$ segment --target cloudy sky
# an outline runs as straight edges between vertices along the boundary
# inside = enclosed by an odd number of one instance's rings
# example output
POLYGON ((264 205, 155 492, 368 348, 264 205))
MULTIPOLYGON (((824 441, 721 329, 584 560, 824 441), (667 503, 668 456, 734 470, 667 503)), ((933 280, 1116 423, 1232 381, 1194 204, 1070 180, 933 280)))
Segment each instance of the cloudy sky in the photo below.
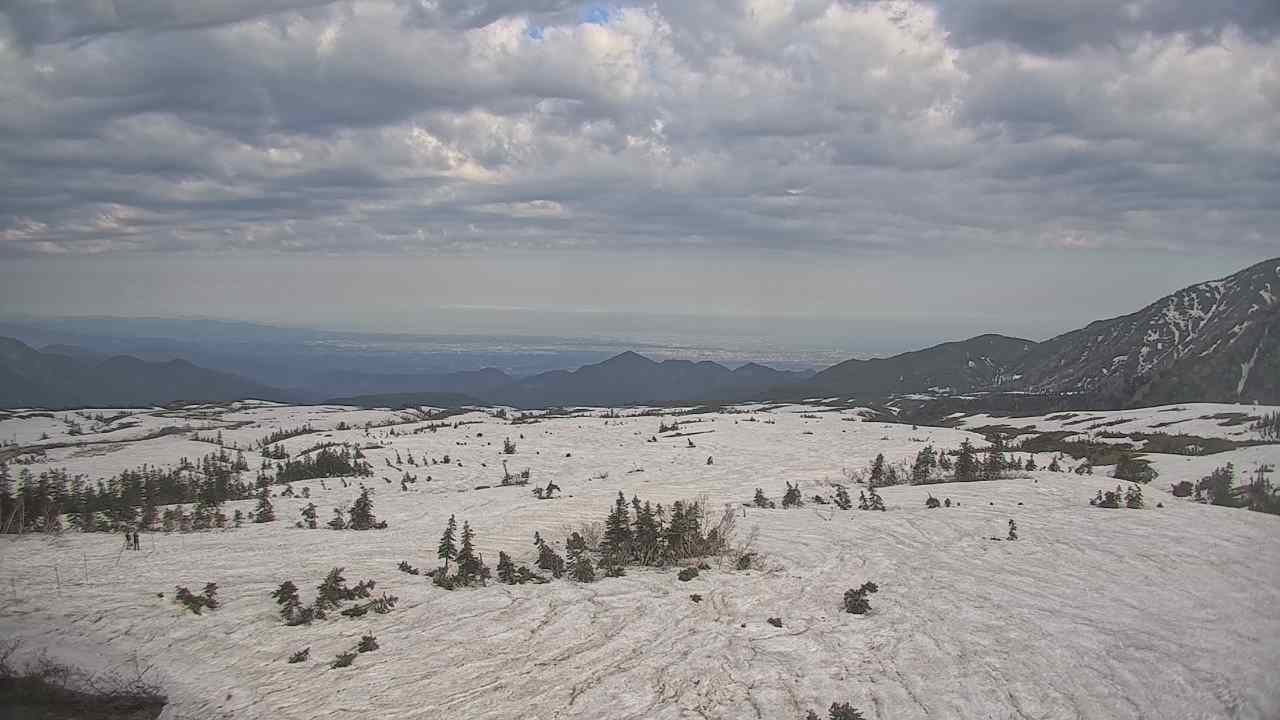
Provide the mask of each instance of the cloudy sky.
POLYGON ((831 318, 848 328, 946 325, 955 336, 992 329, 1042 338, 1100 316, 1129 312, 1169 290, 1280 254, 1280 3, 1275 0, 658 0, 604 4, 543 0, 5 0, 0 3, 0 303, 8 313, 219 316, 345 327, 424 330, 437 308, 509 308, 831 318))

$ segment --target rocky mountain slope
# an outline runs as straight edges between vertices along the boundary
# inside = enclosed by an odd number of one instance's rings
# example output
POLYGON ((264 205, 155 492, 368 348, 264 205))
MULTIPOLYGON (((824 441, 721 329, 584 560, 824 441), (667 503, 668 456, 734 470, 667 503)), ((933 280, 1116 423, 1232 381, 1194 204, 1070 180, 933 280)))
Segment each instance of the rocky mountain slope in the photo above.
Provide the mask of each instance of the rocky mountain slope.
POLYGON ((1175 292, 1134 313, 1095 323, 1036 345, 1026 357, 1014 387, 1036 391, 1096 393, 1124 404, 1153 404, 1190 401, 1277 401, 1280 393, 1280 258, 1260 263, 1228 277, 1198 284, 1175 292))
MULTIPOLYGON (((1096 322, 1040 343, 997 335, 986 335, 881 359, 845 361, 821 372, 798 389, 810 395, 848 395, 869 397, 937 391, 953 393, 992 391, 1083 394, 1104 405, 1117 407, 1179 402, 1280 402, 1280 262, 1280 257, 1254 265, 1233 275, 1182 289, 1132 314, 1096 322)), ((783 391, 793 397, 797 389, 783 391)))

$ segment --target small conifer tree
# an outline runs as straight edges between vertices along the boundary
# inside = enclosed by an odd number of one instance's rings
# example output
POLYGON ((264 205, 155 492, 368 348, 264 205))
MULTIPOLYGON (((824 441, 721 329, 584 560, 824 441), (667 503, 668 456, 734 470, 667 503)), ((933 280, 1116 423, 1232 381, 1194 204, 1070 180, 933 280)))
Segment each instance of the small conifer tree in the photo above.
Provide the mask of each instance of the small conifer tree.
POLYGON ((871 488, 879 485, 883 485, 885 481, 885 459, 883 454, 878 454, 874 460, 869 473, 868 484, 871 488))
POLYGON ((374 513, 370 490, 362 486, 361 492, 350 509, 349 516, 348 528, 354 530, 367 530, 376 527, 378 523, 374 513))
POLYGON ((457 554, 457 578, 461 584, 470 584, 477 581, 483 581, 488 575, 488 571, 475 551, 473 543, 474 534, 470 527, 468 522, 464 521, 461 538, 461 546, 457 554))
POLYGON ((836 488, 834 503, 840 510, 849 510, 852 506, 852 502, 847 490, 844 485, 837 485, 836 488))
POLYGON ((535 543, 539 550, 539 557, 537 562, 537 566, 542 569, 550 571, 556 579, 563 575, 565 567, 565 561, 550 545, 541 539, 540 535, 535 533, 535 543))
POLYGON ((803 502, 801 494, 799 490, 798 483, 794 485, 787 481, 787 489, 783 496, 782 503, 782 508, 798 507, 802 506, 803 502))
POLYGON ((775 504, 764 495, 762 488, 756 488, 753 503, 756 507, 763 508, 774 508, 775 504))
POLYGON ((271 595, 281 607, 280 612, 282 617, 287 621, 291 620, 296 614, 301 606, 297 587, 290 581, 284 581, 277 590, 273 591, 271 595))
POLYGON ((634 537, 630 522, 628 507, 623 493, 619 491, 614 507, 607 519, 605 529, 602 546, 604 559, 601 563, 612 567, 624 564, 631 559, 634 537))
POLYGON ((308 529, 317 529, 317 509, 314 503, 308 503, 308 505, 302 509, 301 514, 308 529))
POLYGON ((937 465, 934 449, 931 445, 926 445, 917 455, 912 467, 911 476, 911 482, 914 484, 923 484, 928 482, 932 469, 937 465))
POLYGON ((886 511, 886 508, 883 499, 876 491, 874 487, 868 489, 867 509, 872 510, 886 511))
POLYGON ((1003 436, 996 434, 993 439, 987 455, 982 464, 980 473, 983 480, 993 480, 998 479, 1001 471, 1006 465, 1004 457, 1004 443, 1003 436))
POLYGON ((254 523, 265 523, 275 521, 274 509, 270 500, 269 490, 267 486, 263 486, 260 490, 258 496, 258 503, 255 510, 254 519, 254 523))
POLYGON ((955 480, 959 482, 968 482, 978 479, 978 464, 975 450, 967 438, 962 443, 955 462, 955 480))
POLYGON ((439 542, 437 550, 437 557, 444 561, 444 572, 447 573, 449 561, 457 557, 456 530, 457 529, 455 516, 451 515, 449 519, 445 530, 439 542))
POLYGON ((510 585, 516 583, 515 567, 509 555, 503 551, 499 551, 499 557, 496 569, 499 582, 510 585))
POLYGON ((1140 509, 1144 507, 1141 487, 1133 484, 1125 494, 1125 499, 1126 507, 1133 509, 1140 509))
POLYGON ((575 580, 579 582, 587 583, 595 581, 595 569, 591 560, 587 554, 583 553, 578 555, 572 560, 571 577, 575 580))
POLYGON ((829 709, 828 720, 865 720, 864 716, 857 710, 851 707, 850 703, 833 703, 829 709))

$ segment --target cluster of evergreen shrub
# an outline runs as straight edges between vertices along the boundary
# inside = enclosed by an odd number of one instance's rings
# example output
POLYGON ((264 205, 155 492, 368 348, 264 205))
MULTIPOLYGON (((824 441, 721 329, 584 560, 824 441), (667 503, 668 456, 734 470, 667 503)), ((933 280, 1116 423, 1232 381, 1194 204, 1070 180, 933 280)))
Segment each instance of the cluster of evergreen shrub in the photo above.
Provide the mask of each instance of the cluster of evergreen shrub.
MULTIPOLYGON (((992 480, 1007 476, 1007 471, 1034 471, 1040 469, 1031 456, 1024 461, 1007 455, 1008 450, 1004 436, 995 432, 991 437, 991 445, 981 454, 967 438, 956 451, 938 451, 931 445, 927 445, 918 452, 910 467, 909 480, 914 485, 992 480)), ((869 471, 868 484, 877 487, 896 484, 902 481, 902 474, 893 466, 885 466, 882 455, 876 458, 869 471)), ((1053 472, 1061 472, 1060 458, 1055 457, 1046 469, 1053 472)))
MULTIPOLYGON (((546 487, 535 486, 532 492, 537 499, 552 499, 556 491, 562 491, 560 487, 553 482, 555 481, 549 481, 546 487)), ((506 484, 526 484, 524 483, 503 483, 506 484)), ((527 482, 527 470, 524 477, 527 482)))
POLYGON ((868 581, 858 588, 851 588, 844 593, 843 602, 843 607, 846 612, 853 614, 865 614, 869 612, 870 608, 868 595, 878 592, 878 586, 873 582, 868 581))
POLYGON ((1280 438, 1280 411, 1276 411, 1265 414, 1250 424, 1249 429, 1257 432, 1265 439, 1275 440, 1280 438))
POLYGON ((455 516, 451 515, 437 547, 437 557, 445 562, 443 566, 427 573, 436 585, 449 589, 470 586, 478 583, 483 584, 491 575, 490 571, 474 548, 474 534, 468 522, 464 521, 459 542, 457 525, 455 516), (449 561, 455 562, 455 574, 449 576, 449 561))
MULTIPOLYGON (((816 494, 810 499, 816 504, 826 505, 831 504, 841 510, 849 510, 854 506, 847 489, 844 485, 836 484, 833 498, 829 500, 825 497, 816 494)), ((870 486, 868 490, 861 492, 858 507, 863 510, 885 510, 883 499, 876 491, 874 486, 870 486)), ((798 484, 793 485, 788 481, 782 500, 782 508, 793 508, 802 507, 804 503, 798 484)), ((745 506, 767 509, 773 509, 777 507, 776 503, 767 496, 761 488, 756 488, 754 496, 750 503, 744 503, 745 506)))
POLYGON ((225 525, 225 516, 219 524, 216 510, 223 502, 251 498, 254 486, 243 481, 241 473, 249 469, 241 453, 232 455, 223 448, 194 462, 182 457, 176 468, 166 469, 144 465, 103 480, 91 481, 84 475, 70 476, 65 469, 51 469, 36 475, 26 466, 18 471, 16 481, 7 465, 0 462, 0 530, 10 532, 53 531, 62 529, 64 520, 74 529, 85 532, 114 532, 126 527, 155 528, 161 519, 158 506, 196 503, 197 511, 185 529, 201 529, 225 525))
POLYGON ((500 551, 496 570, 496 575, 499 582, 509 585, 531 583, 542 583, 549 582, 546 578, 533 572, 525 565, 515 565, 507 553, 500 551))
MULTIPOLYGON (((527 485, 531 477, 531 470, 526 468, 518 473, 513 474, 509 471, 505 459, 503 462, 503 475, 501 481, 501 485, 505 486, 518 485, 527 485)), ((549 483, 546 491, 548 492, 554 489, 560 489, 552 483, 549 483)))
POLYGON ((255 446, 260 449, 264 449, 288 439, 314 432, 314 430, 309 424, 305 424, 296 428, 281 429, 270 433, 257 441, 255 446))
POLYGON ((836 485, 836 490, 833 501, 837 508, 844 510, 848 510, 852 508, 852 501, 844 485, 836 485))
POLYGON ((908 473, 897 465, 887 464, 884 455, 881 453, 873 460, 866 473, 866 481, 869 487, 881 487, 901 484, 907 481, 909 477, 908 473))
POLYGON ((689 559, 721 554, 727 549, 734 529, 736 513, 728 506, 715 526, 711 526, 704 504, 700 501, 676 501, 667 509, 660 504, 655 506, 634 496, 629 503, 620 491, 604 524, 605 528, 599 548, 601 566, 610 576, 623 574, 622 568, 628 565, 661 566, 689 559))
POLYGON ((1137 458, 1132 453, 1123 453, 1118 461, 1113 472, 1113 477, 1131 482, 1148 483, 1158 477, 1158 472, 1150 466, 1149 461, 1137 458))
POLYGON ((1131 485, 1127 490, 1123 490, 1121 486, 1117 485, 1114 491, 1108 491, 1098 490, 1096 496, 1089 501, 1092 506, 1113 509, 1123 507, 1134 509, 1140 509, 1144 507, 1144 501, 1142 495, 1141 487, 1137 485, 1131 485))
POLYGON ((318 452, 276 465, 274 479, 275 483, 286 483, 302 480, 351 476, 368 477, 373 475, 372 467, 363 460, 363 454, 358 447, 351 449, 343 445, 339 450, 330 447, 322 448, 318 452))
MULTIPOLYGON (((836 490, 832 501, 819 494, 812 495, 811 500, 814 504, 824 505, 834 504, 840 510, 849 510, 852 506, 852 502, 845 486, 841 485, 835 485, 836 490)), ((786 482, 786 488, 781 500, 782 508, 786 509, 802 507, 805 503, 798 484, 793 484, 786 482)), ((767 496, 761 488, 756 488, 752 501, 743 505, 765 509, 773 509, 777 507, 776 503, 767 496)))
POLYGON ((887 511, 882 497, 879 495, 874 487, 869 487, 867 491, 861 492, 858 505, 858 509, 862 510, 883 511, 887 511))
POLYGON ((749 504, 759 508, 768 509, 776 508, 776 504, 766 496, 761 488, 756 488, 753 501, 749 504))
POLYGON ((203 607, 214 611, 220 606, 216 596, 217 587, 215 583, 207 583, 201 594, 194 594, 188 588, 181 586, 176 586, 174 601, 183 605, 194 614, 201 615, 203 607))
MULTIPOLYGON (((833 702, 828 711, 828 720, 865 720, 865 717, 848 703, 835 703, 833 702)), ((821 720, 815 712, 811 710, 806 714, 805 720, 821 720)))
POLYGON ((283 582, 271 595, 280 607, 280 615, 287 625, 294 626, 308 624, 318 619, 325 619, 329 611, 338 610, 345 601, 367 600, 342 610, 340 614, 347 617, 360 617, 371 611, 382 615, 394 608, 398 598, 383 593, 378 599, 370 597, 376 583, 372 580, 364 580, 349 588, 342 574, 343 568, 335 567, 326 576, 323 582, 318 586, 315 600, 310 606, 303 606, 298 595, 298 589, 291 580, 283 582))
MULTIPOLYGON (((361 492, 349 509, 345 511, 341 508, 334 508, 334 516, 326 525, 332 529, 339 530, 354 530, 361 531, 375 529, 385 529, 388 524, 384 521, 378 521, 373 508, 372 491, 361 484, 361 492)), ((314 504, 309 504, 302 511, 303 518, 308 528, 314 529, 316 525, 316 509, 314 504)), ((298 526, 302 526, 301 521, 298 526)))
MULTIPOLYGON (((669 509, 633 497, 629 503, 621 491, 600 532, 598 524, 570 534, 565 540, 563 555, 537 531, 533 536, 538 555, 535 565, 555 578, 568 577, 579 582, 593 582, 601 576, 616 577, 624 575, 627 565, 662 566, 721 553, 726 550, 734 528, 734 512, 728 507, 716 526, 710 527, 702 502, 674 502, 669 509)), ((485 583, 491 572, 473 548, 473 535, 469 524, 464 522, 459 544, 456 517, 451 517, 437 548, 437 557, 445 562, 443 566, 428 573, 436 584, 450 589, 485 583), (455 573, 449 574, 449 562, 454 562, 455 573)), ((500 552, 495 575, 503 584, 544 583, 548 579, 523 565, 517 566, 506 552, 500 552)), ((738 563, 740 569, 750 568, 751 556, 745 553, 738 563)), ((416 569, 402 561, 400 569, 412 574, 416 569)), ((687 571, 680 579, 690 579, 687 571)))
POLYGON ((1254 511, 1280 515, 1280 495, 1267 476, 1274 471, 1274 467, 1266 464, 1260 464, 1254 471, 1254 479, 1238 487, 1236 470, 1232 462, 1215 469, 1195 483, 1185 480, 1171 486, 1171 492, 1176 497, 1191 497, 1197 502, 1228 507, 1244 507, 1254 511))
MULTIPOLYGON (((380 647, 374 635, 363 635, 357 645, 352 649, 338 654, 330 664, 330 669, 337 669, 350 666, 358 655, 378 650, 380 647)), ((290 662, 295 662, 291 657, 290 662)))

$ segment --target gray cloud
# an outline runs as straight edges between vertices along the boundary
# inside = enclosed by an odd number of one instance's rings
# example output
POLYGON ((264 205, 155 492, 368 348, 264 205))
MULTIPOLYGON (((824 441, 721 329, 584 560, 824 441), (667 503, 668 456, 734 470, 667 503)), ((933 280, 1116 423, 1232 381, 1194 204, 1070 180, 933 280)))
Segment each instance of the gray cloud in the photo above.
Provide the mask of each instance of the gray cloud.
POLYGON ((1070 52, 1084 46, 1124 46, 1133 43, 1135 38, 1149 34, 1165 35, 1183 32, 1198 44, 1217 42, 1228 29, 1236 29, 1255 41, 1265 42, 1275 38, 1280 29, 1280 3, 1269 0, 1148 0, 1121 3, 1116 0, 1075 0, 1068 2, 1053 0, 933 0, 939 9, 942 21, 952 33, 952 41, 961 46, 993 42, 1007 42, 1037 53, 1058 54, 1070 52))
POLYGON ((1050 247, 1258 253, 1275 245, 1280 193, 1280 22, 1274 2, 1103 3, 779 0, 609 5, 607 20, 587 5, 553 0, 222 1, 78 3, 16 1, 0 15, 0 256, 237 252, 432 254, 544 249, 590 252, 651 248, 900 256, 1050 247))
POLYGON ((4 9, 17 40, 25 46, 30 46, 74 40, 85 40, 111 33, 139 31, 187 30, 207 28, 271 16, 290 11, 302 11, 334 4, 337 0, 223 0, 205 3, 189 3, 170 0, 108 0, 104 2, 81 2, 74 0, 11 0, 4 9))

